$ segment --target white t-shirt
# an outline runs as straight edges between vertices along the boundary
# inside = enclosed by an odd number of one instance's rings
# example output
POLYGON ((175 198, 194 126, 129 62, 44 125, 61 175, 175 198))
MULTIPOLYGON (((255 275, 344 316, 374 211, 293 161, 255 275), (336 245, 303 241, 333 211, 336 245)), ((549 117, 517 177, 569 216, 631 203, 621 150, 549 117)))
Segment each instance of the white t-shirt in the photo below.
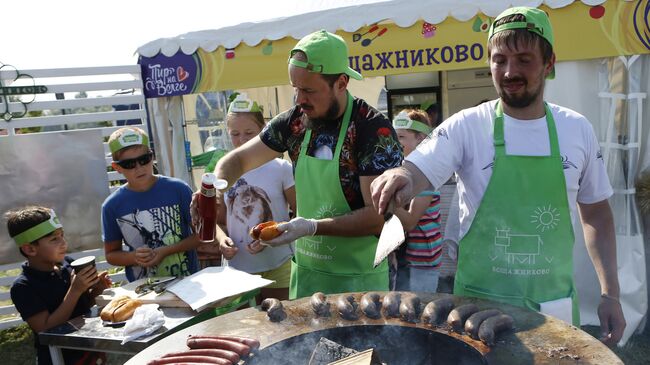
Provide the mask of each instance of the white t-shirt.
POLYGON ((239 249, 236 255, 229 261, 229 265, 237 269, 251 273, 257 273, 274 269, 286 262, 293 254, 293 244, 274 247, 267 247, 262 251, 252 256, 246 249, 246 245, 252 242, 249 232, 251 228, 260 223, 268 221, 289 221, 289 207, 283 192, 295 185, 293 175, 292 166, 288 161, 276 158, 261 166, 244 174, 225 194, 225 200, 227 212, 227 225, 228 235, 239 249))
MULTIPOLYGON (((463 110, 453 115, 432 132, 432 138, 424 142, 406 158, 420 169, 434 187, 438 188, 447 181, 453 172, 457 172, 459 180, 457 187, 459 195, 460 239, 467 233, 484 194, 491 176, 494 156, 493 135, 493 117, 496 100, 463 110)), ((591 204, 609 198, 613 192, 605 168, 598 141, 591 125, 585 117, 569 109, 548 103, 555 121, 566 181, 568 200, 571 212, 572 222, 576 223, 576 202, 591 204)), ((506 153, 510 155, 550 155, 547 125, 545 117, 535 120, 517 120, 504 114, 504 134, 506 153)))

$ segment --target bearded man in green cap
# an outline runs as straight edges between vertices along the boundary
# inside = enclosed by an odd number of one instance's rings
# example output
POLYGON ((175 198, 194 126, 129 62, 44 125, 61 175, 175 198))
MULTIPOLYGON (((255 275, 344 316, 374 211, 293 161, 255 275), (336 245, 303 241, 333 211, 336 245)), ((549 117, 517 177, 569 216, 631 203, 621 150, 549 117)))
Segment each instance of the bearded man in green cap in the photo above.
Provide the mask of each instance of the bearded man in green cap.
POLYGON ((290 53, 288 63, 289 79, 295 91, 295 107, 276 116, 259 135, 222 158, 216 166, 215 175, 232 183, 243 174, 275 158, 281 153, 287 152, 293 163, 297 205, 297 217, 277 227, 282 233, 279 237, 262 243, 271 247, 296 241, 295 254, 291 264, 290 299, 311 295, 315 292, 334 293, 357 291, 388 290, 388 267, 385 261, 373 269, 373 261, 379 234, 383 225, 383 218, 374 211, 370 196, 370 184, 374 178, 390 168, 400 166, 402 159, 402 150, 390 121, 382 114, 362 100, 354 97, 347 91, 349 78, 362 79, 360 74, 349 67, 348 48, 341 36, 322 30, 308 35, 301 39, 290 53))
POLYGON ((547 313, 576 325, 580 324, 576 288, 573 279, 573 225, 580 217, 584 229, 586 245, 599 279, 602 294, 598 310, 603 342, 609 345, 617 344, 623 334, 625 323, 620 303, 613 218, 608 199, 613 193, 592 126, 585 117, 569 109, 543 101, 545 79, 554 77, 553 33, 548 15, 537 8, 513 7, 500 14, 491 26, 488 41, 488 63, 499 98, 459 112, 442 123, 433 133, 433 137, 408 156, 403 167, 390 170, 374 180, 371 187, 373 203, 379 214, 385 211, 390 200, 400 206, 431 184, 437 189, 455 172, 458 176, 461 220, 458 268, 455 280, 454 294, 495 300, 547 313))

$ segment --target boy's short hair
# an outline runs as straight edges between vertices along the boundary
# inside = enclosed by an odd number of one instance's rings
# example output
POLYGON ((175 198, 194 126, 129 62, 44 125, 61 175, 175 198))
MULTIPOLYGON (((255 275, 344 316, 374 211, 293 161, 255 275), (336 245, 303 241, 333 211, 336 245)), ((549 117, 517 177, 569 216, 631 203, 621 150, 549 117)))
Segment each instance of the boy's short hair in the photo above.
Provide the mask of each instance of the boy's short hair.
POLYGON ((121 128, 113 132, 108 139, 108 143, 112 158, 115 162, 119 160, 119 153, 123 150, 137 146, 144 146, 149 147, 149 138, 145 131, 137 127, 130 126, 121 128))
MULTIPOLYGON (((31 228, 35 227, 40 224, 48 221, 53 217, 51 208, 40 206, 28 206, 15 210, 9 211, 5 214, 5 218, 7 221, 7 227, 9 235, 14 238, 25 232, 31 228)), ((52 232, 50 232, 29 241, 29 244, 37 245, 39 239, 46 236, 52 232)), ((23 256, 27 257, 21 249, 18 249, 23 256)), ((21 247, 22 243, 17 246, 21 247)))

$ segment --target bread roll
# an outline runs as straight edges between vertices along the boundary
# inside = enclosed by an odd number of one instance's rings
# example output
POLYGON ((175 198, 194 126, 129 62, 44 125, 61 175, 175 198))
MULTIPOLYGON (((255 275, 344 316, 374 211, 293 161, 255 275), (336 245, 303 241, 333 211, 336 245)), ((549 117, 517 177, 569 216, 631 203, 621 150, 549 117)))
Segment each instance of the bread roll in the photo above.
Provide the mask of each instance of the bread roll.
POLYGON ((282 233, 277 228, 279 223, 274 221, 267 221, 269 222, 264 222, 257 225, 251 229, 250 234, 253 239, 258 240, 266 241, 271 240, 277 237, 282 233))
POLYGON ((100 314, 101 319, 105 321, 116 322, 120 322, 128 320, 133 314, 136 308, 142 305, 141 300, 133 299, 127 296, 122 296, 116 298, 112 300, 103 308, 100 314))

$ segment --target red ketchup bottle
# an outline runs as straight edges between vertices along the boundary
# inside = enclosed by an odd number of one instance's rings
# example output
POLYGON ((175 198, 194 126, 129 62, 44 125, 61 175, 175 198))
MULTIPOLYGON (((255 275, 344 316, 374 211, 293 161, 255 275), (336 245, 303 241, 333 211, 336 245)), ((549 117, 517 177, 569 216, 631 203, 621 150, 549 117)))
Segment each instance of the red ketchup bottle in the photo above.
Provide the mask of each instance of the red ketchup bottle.
POLYGON ((199 216, 198 233, 200 242, 213 242, 215 238, 215 228, 217 215, 216 206, 216 190, 225 188, 227 184, 226 180, 217 179, 215 175, 211 173, 206 173, 202 175, 202 181, 200 193, 197 202, 199 216))

